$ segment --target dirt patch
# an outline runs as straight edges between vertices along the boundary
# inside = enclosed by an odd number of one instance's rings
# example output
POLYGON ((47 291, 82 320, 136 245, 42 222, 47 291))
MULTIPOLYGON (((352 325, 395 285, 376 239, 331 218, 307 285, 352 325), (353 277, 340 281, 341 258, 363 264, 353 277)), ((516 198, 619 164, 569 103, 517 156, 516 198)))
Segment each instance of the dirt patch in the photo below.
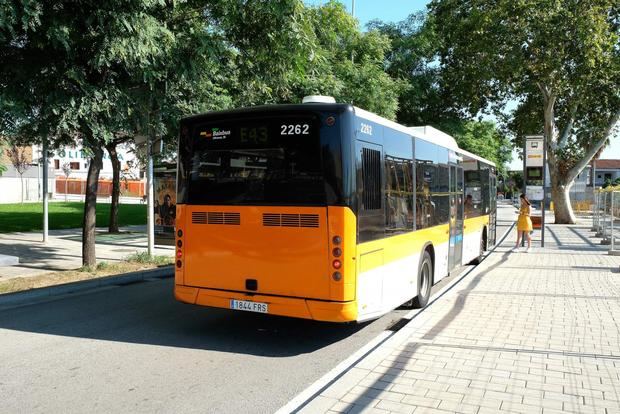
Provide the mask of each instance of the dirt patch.
POLYGON ((0 282, 0 294, 22 291, 38 288, 52 286, 74 282, 93 279, 143 270, 152 269, 159 267, 163 265, 172 264, 173 258, 169 258, 169 263, 160 262, 155 263, 123 262, 111 264, 104 262, 100 263, 95 269, 81 269, 62 271, 27 277, 19 277, 0 282))

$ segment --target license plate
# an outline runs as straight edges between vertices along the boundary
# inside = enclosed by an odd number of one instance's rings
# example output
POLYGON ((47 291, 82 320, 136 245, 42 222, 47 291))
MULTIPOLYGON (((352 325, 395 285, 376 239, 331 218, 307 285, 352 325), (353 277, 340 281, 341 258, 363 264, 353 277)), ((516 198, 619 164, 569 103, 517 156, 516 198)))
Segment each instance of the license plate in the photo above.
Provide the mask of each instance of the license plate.
POLYGON ((262 313, 268 313, 268 303, 263 303, 248 301, 239 300, 231 299, 230 304, 230 308, 232 309, 246 311, 262 313))

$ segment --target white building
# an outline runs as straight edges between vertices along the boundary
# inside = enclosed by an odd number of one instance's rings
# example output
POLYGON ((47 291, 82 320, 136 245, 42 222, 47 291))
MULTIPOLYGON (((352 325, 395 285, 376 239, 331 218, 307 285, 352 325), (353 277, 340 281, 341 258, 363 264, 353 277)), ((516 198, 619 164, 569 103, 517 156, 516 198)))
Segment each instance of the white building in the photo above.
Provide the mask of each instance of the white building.
MULTIPOLYGON (((54 151, 54 155, 48 159, 48 194, 50 198, 65 199, 65 192, 70 193, 69 200, 83 200, 83 192, 87 175, 89 159, 84 152, 81 147, 66 147, 54 151), (67 166, 69 174, 68 179, 62 167, 67 166)), ((14 168, 6 155, 2 160, 7 169, 0 177, 0 203, 18 203, 22 201, 22 196, 24 202, 33 202, 42 200, 42 166, 39 161, 41 157, 41 146, 34 145, 26 148, 29 164, 22 176, 14 168)), ((121 179, 132 181, 142 181, 139 163, 133 149, 133 144, 124 144, 117 147, 118 156, 121 163, 121 179)), ((102 181, 111 180, 113 175, 112 166, 109 154, 104 150, 103 168, 100 173, 100 191, 102 187, 109 188, 102 185, 102 181)), ((132 184, 133 196, 139 198, 144 186, 140 187, 132 184)))
MULTIPOLYGON (((70 173, 68 178, 79 179, 86 179, 89 165, 89 158, 81 146, 76 147, 65 147, 54 151, 54 155, 50 159, 50 167, 53 169, 53 173, 57 178, 65 180, 66 175, 63 169, 66 165, 70 173)), ((121 170, 126 178, 136 180, 140 179, 140 168, 139 163, 135 154, 133 144, 122 144, 117 147, 118 158, 121 163, 121 170)), ((100 173, 100 179, 111 179, 113 174, 112 165, 108 152, 104 150, 103 163, 103 167, 100 173)), ((33 150, 38 151, 37 146, 33 146, 33 150)))

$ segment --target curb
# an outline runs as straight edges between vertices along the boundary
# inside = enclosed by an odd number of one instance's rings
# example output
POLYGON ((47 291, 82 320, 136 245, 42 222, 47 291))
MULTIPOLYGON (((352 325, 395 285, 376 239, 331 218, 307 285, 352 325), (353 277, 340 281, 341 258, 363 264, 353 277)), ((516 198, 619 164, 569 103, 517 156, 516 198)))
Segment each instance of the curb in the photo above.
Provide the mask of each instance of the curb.
POLYGON ((25 304, 38 299, 50 298, 56 296, 85 291, 107 286, 116 285, 121 286, 143 281, 147 279, 156 278, 162 279, 174 276, 174 270, 172 265, 154 269, 150 269, 92 279, 74 282, 58 285, 33 289, 25 291, 4 294, 0 294, 0 307, 11 306, 25 304))

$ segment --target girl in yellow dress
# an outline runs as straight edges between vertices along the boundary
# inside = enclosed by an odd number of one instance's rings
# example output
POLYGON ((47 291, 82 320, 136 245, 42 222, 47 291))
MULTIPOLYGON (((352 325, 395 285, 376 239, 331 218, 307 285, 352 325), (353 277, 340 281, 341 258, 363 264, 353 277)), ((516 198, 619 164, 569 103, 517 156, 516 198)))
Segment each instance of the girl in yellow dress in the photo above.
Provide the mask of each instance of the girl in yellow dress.
POLYGON ((529 252, 531 247, 531 238, 530 233, 533 229, 532 222, 530 217, 531 211, 531 204, 525 194, 520 194, 520 206, 518 219, 517 224, 517 240, 516 245, 514 249, 517 250, 521 241, 521 235, 524 231, 527 238, 527 247, 526 252, 529 252))

